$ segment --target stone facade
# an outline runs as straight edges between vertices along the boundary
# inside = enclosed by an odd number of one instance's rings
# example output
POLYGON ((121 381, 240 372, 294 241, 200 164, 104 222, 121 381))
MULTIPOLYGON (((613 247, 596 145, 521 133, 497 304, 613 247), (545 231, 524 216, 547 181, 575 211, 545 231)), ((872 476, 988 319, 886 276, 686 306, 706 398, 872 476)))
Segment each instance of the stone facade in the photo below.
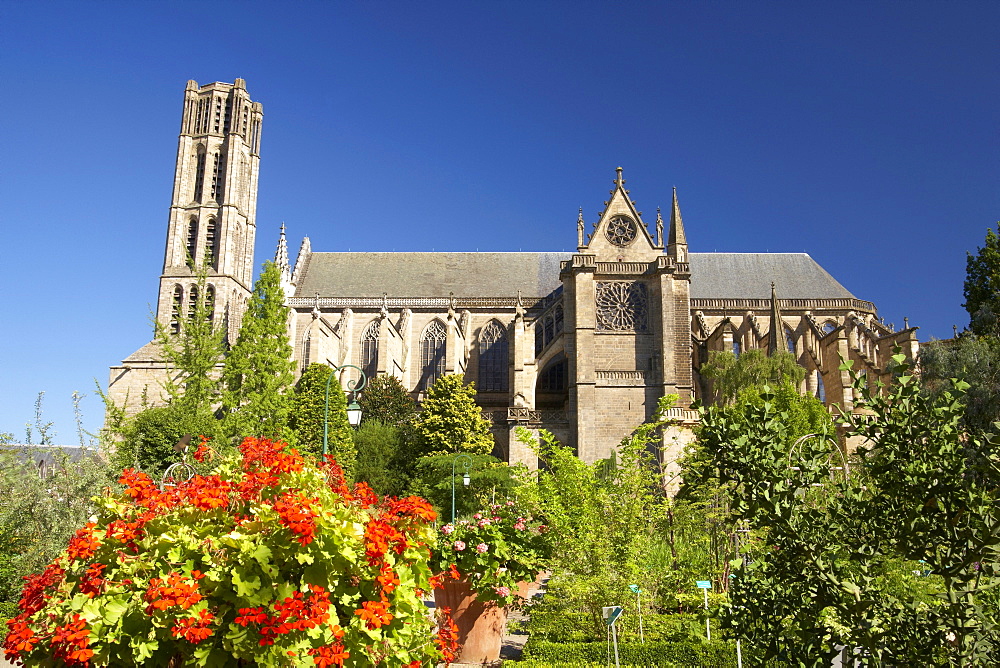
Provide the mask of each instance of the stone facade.
MULTIPOLYGON (((839 370, 840 358, 855 360, 855 370, 880 376, 895 344, 912 356, 917 346, 913 327, 897 331, 878 320, 875 305, 855 298, 806 254, 736 253, 691 253, 675 190, 667 220, 658 212, 652 226, 642 220, 618 167, 606 206, 588 232, 581 210, 576 223, 576 253, 456 253, 316 252, 305 237, 292 265, 283 226, 275 256, 291 313, 288 330, 299 372, 312 362, 357 366, 369 374, 395 374, 418 400, 437 375, 460 372, 477 385, 478 401, 493 425, 498 455, 511 462, 535 463, 532 452, 514 438, 516 428, 548 429, 590 462, 608 456, 622 438, 651 416, 661 395, 676 394, 678 427, 668 438, 671 449, 681 448, 697 415, 686 407, 706 393, 697 371, 711 352, 767 348, 791 350, 808 372, 802 389, 849 410, 852 404, 849 378, 839 370)), ((197 262, 208 256, 217 316, 233 336, 250 290, 261 106, 250 101, 242 80, 232 84, 188 84, 157 315, 166 326, 184 315, 192 273, 185 261, 188 250, 197 262), (207 221, 214 221, 213 237, 207 237, 207 221), (214 169, 216 154, 224 167, 214 169)), ((154 392, 165 370, 152 343, 112 369, 111 398, 121 401, 126 393, 154 392)))

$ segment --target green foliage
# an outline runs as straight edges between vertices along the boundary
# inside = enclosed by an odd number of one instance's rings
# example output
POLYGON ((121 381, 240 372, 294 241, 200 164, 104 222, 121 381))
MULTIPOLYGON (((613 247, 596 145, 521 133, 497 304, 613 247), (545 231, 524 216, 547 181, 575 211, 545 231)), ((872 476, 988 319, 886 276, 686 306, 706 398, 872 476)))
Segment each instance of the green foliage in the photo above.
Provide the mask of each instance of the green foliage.
POLYGON ((203 266, 195 272, 198 299, 188 317, 181 317, 179 321, 179 334, 171 335, 168 323, 156 322, 155 337, 171 373, 164 386, 172 405, 192 415, 205 415, 211 412, 218 395, 217 365, 222 362, 225 351, 225 330, 213 321, 213 305, 208 301, 207 267, 203 266))
POLYGON ((995 665, 995 658, 988 655, 994 632, 975 606, 977 595, 997 582, 1000 521, 997 517, 996 465, 981 453, 993 453, 997 443, 968 434, 961 428, 963 383, 934 399, 921 394, 901 355, 896 355, 889 370, 899 381, 887 391, 855 381, 859 412, 844 418, 848 436, 868 445, 857 452, 861 462, 846 476, 837 438, 823 435, 801 441, 789 452, 790 433, 786 417, 768 393, 762 405, 747 404, 740 417, 727 410, 706 410, 701 435, 723 485, 731 485, 730 517, 754 531, 742 563, 735 564, 731 607, 724 609, 723 622, 753 647, 762 648, 766 659, 775 658, 802 666, 827 666, 837 644, 860 648, 872 654, 866 665, 995 665))
POLYGON ((241 436, 253 434, 271 437, 281 437, 288 421, 289 405, 288 391, 294 379, 293 373, 292 350, 287 337, 287 326, 289 309, 285 306, 280 271, 273 262, 267 261, 255 285, 235 344, 226 357, 222 373, 222 405, 227 431, 230 435, 241 436))
MULTIPOLYGON (((522 467, 511 466, 489 454, 466 454, 471 460, 468 470, 470 485, 466 488, 463 483, 464 461, 459 461, 455 467, 455 482, 456 516, 461 517, 471 515, 497 499, 515 498, 519 489, 524 485, 525 472, 522 467)), ((451 520, 452 472, 456 454, 435 454, 421 457, 417 460, 409 492, 427 499, 433 503, 443 520, 451 520)))
POLYGON ((462 374, 441 376, 428 390, 426 398, 421 405, 421 411, 415 419, 414 430, 423 454, 463 452, 489 454, 495 446, 489 424, 482 416, 482 410, 475 402, 475 389, 473 384, 466 385, 462 374))
POLYGON ((365 482, 379 495, 401 496, 408 490, 410 478, 405 472, 398 469, 397 465, 401 457, 404 435, 400 426, 375 420, 365 420, 353 434, 357 457, 355 477, 358 482, 365 482))
POLYGON ((346 414, 347 401, 341 385, 335 376, 331 379, 332 369, 325 364, 313 363, 302 374, 295 386, 291 402, 290 429, 294 432, 296 443, 301 450, 318 457, 323 452, 324 422, 326 417, 326 426, 328 451, 350 476, 355 471, 356 455, 352 430, 346 414), (326 411, 327 380, 329 379, 329 407, 326 411))
POLYGON ((1000 337, 991 335, 975 335, 966 333, 952 341, 936 341, 921 345, 920 353, 920 378, 924 391, 935 398, 952 389, 952 379, 963 379, 969 386, 964 394, 965 408, 964 423, 967 429, 982 433, 994 430, 993 423, 1000 420, 1000 401, 996 401, 1000 393, 1000 337))
MULTIPOLYGON (((549 596, 566 601, 566 609, 582 611, 589 617, 591 630, 601 633, 600 608, 614 601, 629 600, 635 596, 628 589, 629 584, 645 585, 644 567, 653 545, 659 543, 658 526, 665 516, 665 500, 649 449, 655 442, 663 422, 655 421, 642 426, 620 444, 613 467, 604 462, 585 464, 572 450, 557 443, 550 433, 542 431, 535 447, 546 468, 539 472, 535 503, 553 531, 553 575, 548 584, 549 596)), ((519 437, 530 443, 530 434, 522 430, 519 437)))
POLYGON ((966 301, 963 305, 970 317, 972 331, 978 335, 990 333, 996 334, 996 316, 1000 314, 1000 236, 988 227, 983 247, 978 248, 975 255, 967 252, 967 267, 963 293, 966 301), (992 314, 992 318, 984 318, 984 314, 992 314))
POLYGON ((90 450, 77 462, 72 462, 66 452, 53 448, 0 450, 0 605, 4 606, 0 613, 11 612, 11 605, 17 601, 23 583, 22 577, 41 569, 63 549, 75 530, 85 523, 96 507, 92 501, 110 482, 109 471, 104 462, 90 450), (41 478, 34 459, 44 453, 52 457, 54 466, 47 478, 41 478))
POLYGON ((381 374, 370 378, 359 398, 358 402, 362 409, 362 424, 372 421, 380 422, 390 425, 398 425, 409 421, 417 409, 415 403, 398 378, 389 374, 381 374))
POLYGON ((764 350, 750 349, 738 356, 731 352, 712 351, 708 361, 700 369, 700 375, 711 382, 711 393, 716 399, 715 403, 726 405, 734 403, 742 392, 769 385, 773 387, 787 383, 795 387, 804 379, 805 371, 796 361, 795 357, 792 353, 778 352, 769 357, 764 350))
POLYGON ((135 468, 146 472, 156 478, 160 477, 168 466, 182 460, 182 455, 173 448, 186 434, 192 436, 192 447, 197 444, 199 435, 213 438, 221 433, 221 424, 210 414, 192 415, 185 408, 172 404, 164 407, 147 408, 125 422, 121 432, 122 439, 116 446, 111 462, 113 469, 119 472, 127 468, 135 468))
MULTIPOLYGON (((619 642, 619 655, 622 666, 645 666, 656 668, 673 665, 682 666, 697 666, 701 668, 736 668, 735 642, 689 640, 673 642, 619 642)), ((557 643, 540 640, 530 637, 524 648, 523 655, 526 659, 551 662, 554 666, 576 663, 607 665, 608 642, 602 640, 597 642, 557 643)))

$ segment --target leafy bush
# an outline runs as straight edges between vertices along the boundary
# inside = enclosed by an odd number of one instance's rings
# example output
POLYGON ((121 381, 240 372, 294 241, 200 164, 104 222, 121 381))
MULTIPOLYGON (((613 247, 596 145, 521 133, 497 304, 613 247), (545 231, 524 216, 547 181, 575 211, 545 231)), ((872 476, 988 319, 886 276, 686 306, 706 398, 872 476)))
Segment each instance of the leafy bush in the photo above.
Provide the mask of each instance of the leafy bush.
MULTIPOLYGON (((364 484, 349 489, 337 464, 314 465, 280 442, 247 438, 240 448, 242 456, 223 456, 210 475, 199 475, 161 491, 146 474, 127 470, 120 481, 128 487, 122 495, 100 497, 96 517, 78 530, 66 549, 41 574, 30 577, 20 600, 21 614, 9 622, 6 655, 27 665, 230 666, 242 661, 261 666, 287 666, 290 655, 309 665, 382 666, 421 665, 442 659, 419 590, 430 590, 429 550, 434 512, 424 500, 415 498, 379 500, 364 484)), ((202 460, 209 450, 203 443, 194 456, 202 460)))
POLYGON ((174 446, 184 435, 214 437, 221 434, 221 424, 211 413, 194 413, 178 403, 163 407, 147 408, 125 423, 123 430, 123 441, 117 445, 112 462, 117 471, 134 468, 144 471, 153 477, 159 477, 169 465, 179 460, 179 456, 174 446))
POLYGON ((55 469, 43 480, 31 457, 14 450, 0 450, 0 601, 3 605, 0 614, 9 617, 17 613, 13 605, 18 599, 24 576, 41 569, 64 549, 74 531, 85 523, 96 507, 91 499, 110 483, 107 464, 101 459, 88 453, 77 462, 73 462, 62 450, 53 449, 55 469))
MULTIPOLYGON (((551 605, 548 596, 532 606, 528 631, 533 639, 554 642, 583 642, 603 640, 603 635, 594 634, 588 613, 562 610, 556 605, 551 605)), ((692 614, 667 614, 643 613, 643 636, 646 641, 676 641, 698 640, 704 636, 705 626, 703 617, 692 614)), ((620 640, 639 642, 638 619, 632 607, 626 607, 626 612, 617 623, 620 640)))
MULTIPOLYGON (((674 663, 680 666, 697 666, 701 668, 736 668, 735 644, 731 642, 689 640, 673 642, 619 642, 619 655, 622 665, 660 667, 674 663)), ((607 641, 592 642, 558 643, 540 640, 530 637, 524 648, 523 655, 526 659, 550 662, 554 665, 564 665, 569 662, 601 664, 606 665, 607 641)))

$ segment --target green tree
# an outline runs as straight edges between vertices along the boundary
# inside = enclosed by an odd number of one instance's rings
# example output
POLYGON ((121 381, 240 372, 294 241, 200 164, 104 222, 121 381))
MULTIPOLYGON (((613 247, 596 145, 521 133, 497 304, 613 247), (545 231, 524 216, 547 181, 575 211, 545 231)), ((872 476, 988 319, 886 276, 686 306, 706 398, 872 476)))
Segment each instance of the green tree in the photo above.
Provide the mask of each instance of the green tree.
MULTIPOLYGON (((327 380, 333 372, 329 366, 313 362, 303 373, 296 384, 291 399, 291 412, 289 426, 301 451, 309 453, 317 457, 322 454, 327 380)), ((345 394, 337 378, 333 376, 329 388, 329 408, 327 424, 328 440, 328 451, 350 476, 355 471, 356 455, 352 430, 346 414, 347 404, 345 394)))
POLYGON ((967 253, 966 279, 963 293, 966 301, 963 305, 970 317, 972 331, 977 335, 998 333, 996 326, 997 318, 1000 314, 1000 237, 988 227, 984 245, 978 249, 975 255, 967 253))
POLYGON ((965 412, 964 423, 967 429, 981 433, 995 430, 994 423, 1000 421, 1000 371, 1000 337, 989 335, 979 336, 968 332, 951 341, 933 341, 921 346, 919 357, 920 363, 920 380, 925 393, 932 397, 937 397, 952 390, 954 379, 961 379, 970 385, 964 394, 965 412))
POLYGON ((362 409, 362 423, 373 421, 391 425, 407 422, 413 415, 416 409, 415 403, 398 378, 389 374, 380 374, 368 379, 367 385, 359 397, 358 402, 362 409))
POLYGON ((284 295, 280 282, 280 271, 273 262, 267 261, 255 285, 236 342, 226 357, 222 373, 222 407, 228 432, 233 435, 279 437, 287 425, 289 409, 289 389, 294 379, 291 347, 287 335, 288 308, 284 304, 284 295))
POLYGON ((215 324, 213 316, 214 304, 211 300, 206 266, 195 271, 197 295, 201 297, 193 301, 187 318, 179 317, 177 334, 171 333, 169 324, 156 322, 155 337, 171 374, 163 385, 172 405, 193 415, 205 416, 211 413, 218 394, 217 366, 222 362, 225 351, 225 330, 215 324))
POLYGON ((440 376, 428 390, 426 398, 421 405, 421 411, 415 420, 414 430, 423 453, 469 452, 489 455, 495 443, 488 423, 483 417, 481 408, 475 403, 476 390, 473 384, 466 385, 462 374, 440 376))
POLYGON ((806 371, 797 363, 793 353, 779 352, 769 356, 763 350, 749 349, 738 356, 730 352, 712 351, 708 361, 700 369, 700 376, 710 382, 711 396, 715 397, 715 403, 730 404, 734 403, 741 392, 751 388, 760 388, 766 385, 774 387, 783 383, 789 383, 797 387, 804 377, 806 371))
POLYGON ((996 438, 970 435, 962 427, 964 382, 934 398, 923 394, 901 355, 895 355, 888 371, 899 380, 891 388, 867 387, 856 379, 859 413, 843 417, 847 436, 865 444, 846 475, 840 443, 831 433, 803 440, 790 453, 787 420, 768 394, 762 404, 747 404, 741 415, 722 410, 705 411, 701 433, 723 484, 732 484, 731 520, 745 522, 759 539, 746 546, 746 559, 735 566, 731 606, 725 609, 724 622, 750 644, 763 649, 765 657, 803 666, 827 665, 838 644, 871 653, 866 665, 995 665, 996 634, 977 602, 983 593, 996 584, 1000 568, 1000 518, 997 514, 996 462, 979 453, 996 452, 996 438))
POLYGON ((400 461, 404 435, 400 426, 375 420, 365 420, 353 434, 357 457, 355 479, 360 482, 366 482, 379 496, 402 496, 408 488, 412 474, 408 475, 397 468, 400 461))
MULTIPOLYGON (((459 461, 454 469, 456 516, 468 516, 484 508, 495 499, 504 500, 515 497, 524 485, 524 474, 526 470, 518 466, 512 466, 490 455, 478 453, 465 453, 471 458, 467 471, 470 481, 468 488, 462 483, 466 471, 465 462, 459 461)), ((426 498, 434 504, 442 521, 451 521, 452 475, 455 453, 425 455, 417 460, 413 479, 407 492, 426 498)))

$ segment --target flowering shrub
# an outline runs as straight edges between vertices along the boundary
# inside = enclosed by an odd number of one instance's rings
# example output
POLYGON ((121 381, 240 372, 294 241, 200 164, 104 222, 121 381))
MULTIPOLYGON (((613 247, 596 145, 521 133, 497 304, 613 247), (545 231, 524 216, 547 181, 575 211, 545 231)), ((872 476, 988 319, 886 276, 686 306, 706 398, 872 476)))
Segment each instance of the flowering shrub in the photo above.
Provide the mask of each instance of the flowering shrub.
MULTIPOLYGON (((311 464, 282 443, 248 437, 240 448, 241 457, 224 458, 211 472, 161 490, 146 474, 128 470, 121 476, 124 494, 98 499, 99 513, 71 539, 69 547, 40 574, 28 576, 17 617, 11 619, 4 647, 8 659, 23 661, 26 665, 215 666, 243 664, 269 666, 429 666, 444 657, 435 639, 450 653, 447 619, 437 636, 419 595, 430 588, 429 550, 435 513, 426 501, 415 497, 378 499, 363 482, 350 489, 336 463, 311 464)), ((208 450, 204 443, 195 456, 203 460, 208 450)))
POLYGON ((466 578, 480 601, 493 601, 502 607, 515 602, 518 581, 534 581, 539 572, 545 568, 551 550, 546 526, 537 522, 525 511, 519 509, 512 500, 505 503, 492 505, 487 512, 474 514, 471 520, 461 520, 453 524, 446 524, 440 528, 433 562, 441 577, 466 578))

